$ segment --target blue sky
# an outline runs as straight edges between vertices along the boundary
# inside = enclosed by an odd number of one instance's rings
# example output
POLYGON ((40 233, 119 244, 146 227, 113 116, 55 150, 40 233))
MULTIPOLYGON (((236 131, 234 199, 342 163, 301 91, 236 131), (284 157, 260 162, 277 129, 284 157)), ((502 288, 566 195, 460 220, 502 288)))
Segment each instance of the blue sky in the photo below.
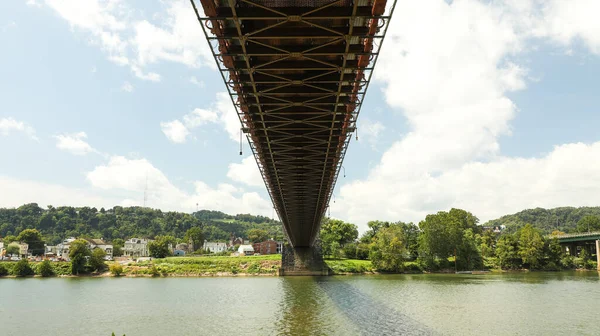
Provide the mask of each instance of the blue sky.
MULTIPOLYGON (((330 214, 357 223, 361 228, 370 219, 418 221, 426 214, 456 206, 469 210, 484 220, 535 206, 600 205, 600 121, 598 87, 600 75, 600 25, 591 13, 600 9, 597 1, 453 1, 404 1, 399 3, 358 123, 359 141, 352 141, 345 162, 346 178, 339 178, 330 214)), ((201 31, 188 1, 80 1, 40 0, 0 2, 0 93, 0 154, 0 206, 11 207, 27 202, 58 205, 141 205, 147 178, 149 206, 170 210, 193 211, 197 206, 232 213, 245 212, 273 216, 272 206, 244 140, 244 155, 239 157, 238 123, 201 31)))

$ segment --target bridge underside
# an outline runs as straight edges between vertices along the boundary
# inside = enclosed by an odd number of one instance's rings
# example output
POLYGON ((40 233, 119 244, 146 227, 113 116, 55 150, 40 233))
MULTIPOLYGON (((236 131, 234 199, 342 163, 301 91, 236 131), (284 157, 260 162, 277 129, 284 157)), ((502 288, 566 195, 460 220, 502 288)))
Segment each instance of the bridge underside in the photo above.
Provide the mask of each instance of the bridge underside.
POLYGON ((281 220, 291 244, 296 247, 313 245, 329 202, 348 144, 356 127, 356 122, 387 25, 389 16, 383 16, 387 0, 300 0, 191 0, 231 97, 271 198, 281 220))

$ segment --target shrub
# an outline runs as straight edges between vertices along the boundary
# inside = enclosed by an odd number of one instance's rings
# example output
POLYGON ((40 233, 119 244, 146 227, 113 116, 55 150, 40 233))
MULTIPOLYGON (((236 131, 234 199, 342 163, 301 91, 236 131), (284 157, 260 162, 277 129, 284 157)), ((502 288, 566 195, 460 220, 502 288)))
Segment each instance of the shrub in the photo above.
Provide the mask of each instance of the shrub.
POLYGON ((8 275, 8 271, 6 267, 2 264, 0 264, 0 276, 4 276, 8 275))
POLYGON ((34 272, 29 263, 26 259, 20 259, 15 265, 13 269, 13 275, 18 276, 27 276, 34 275, 34 272))
POLYGON ((160 276, 160 272, 159 271, 155 265, 152 265, 149 271, 150 274, 155 277, 158 276, 160 276))
POLYGON ((560 263, 561 263, 561 267, 565 269, 572 269, 576 268, 575 263, 574 257, 570 255, 566 255, 562 257, 560 263))
POLYGON ((123 267, 121 264, 117 263, 114 263, 109 266, 109 268, 110 272, 115 276, 119 276, 124 272, 123 267))
POLYGON ((55 273, 51 263, 47 260, 45 260, 39 264, 38 267, 38 273, 43 277, 49 277, 55 275, 55 273))

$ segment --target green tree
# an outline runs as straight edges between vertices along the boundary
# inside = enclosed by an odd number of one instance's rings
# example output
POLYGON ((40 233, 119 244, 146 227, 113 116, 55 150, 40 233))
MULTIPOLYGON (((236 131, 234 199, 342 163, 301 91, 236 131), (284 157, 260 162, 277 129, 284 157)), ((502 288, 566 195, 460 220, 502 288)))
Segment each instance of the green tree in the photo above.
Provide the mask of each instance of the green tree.
POLYGON ((89 259, 89 264, 92 270, 99 272, 100 272, 106 269, 106 265, 104 261, 104 259, 106 256, 106 252, 99 248, 96 248, 92 250, 91 255, 89 259))
POLYGON ((266 230, 258 229, 254 228, 247 231, 247 235, 249 240, 254 243, 262 242, 268 239, 269 238, 269 234, 266 230))
POLYGON ((577 222, 577 231, 580 232, 587 232, 600 231, 600 216, 588 215, 583 217, 577 222))
POLYGON ((322 224, 320 232, 320 237, 323 250, 323 254, 335 257, 340 255, 340 248, 343 248, 347 244, 355 241, 358 236, 358 230, 356 225, 335 219, 325 218, 322 224))
POLYGON ((6 246, 14 242, 18 241, 17 237, 13 235, 6 235, 3 240, 6 246))
POLYGON ((157 236, 154 241, 148 243, 148 247, 149 251, 151 257, 156 258, 164 258, 172 254, 170 246, 173 246, 175 243, 175 238, 171 236, 157 236))
POLYGON ((124 270, 122 265, 118 263, 112 263, 111 265, 110 263, 109 269, 112 275, 117 276, 117 277, 121 275, 122 274, 124 270))
POLYGON ((22 242, 27 243, 29 247, 28 248, 32 255, 43 255, 45 252, 44 243, 45 243, 40 232, 35 229, 25 229, 18 235, 17 239, 22 242))
POLYGON ((564 254, 559 242, 557 238, 553 237, 548 240, 545 249, 545 255, 547 256, 549 265, 554 266, 553 268, 558 268, 561 264, 562 259, 564 254))
POLYGON ((123 254, 124 240, 120 238, 117 238, 112 241, 113 249, 113 256, 122 256, 123 254))
POLYGON ((479 235, 473 233, 473 229, 469 228, 463 232, 463 238, 461 243, 457 249, 456 256, 457 259, 456 262, 457 267, 461 270, 470 270, 479 269, 483 267, 483 262, 480 251, 478 247, 478 241, 480 241, 479 235))
POLYGON ((26 259, 20 259, 14 266, 12 271, 13 275, 21 277, 23 276, 27 276, 34 275, 34 272, 29 263, 26 259))
POLYGON ((6 267, 1 263, 0 264, 0 277, 8 275, 9 272, 8 271, 6 267))
POLYGON ((38 273, 43 277, 49 277, 54 275, 55 274, 54 270, 50 261, 46 260, 45 260, 41 262, 38 267, 38 273))
POLYGON ((544 241, 542 235, 532 225, 528 224, 517 232, 518 238, 518 254, 521 258, 523 263, 533 269, 538 268, 544 255, 544 241))
POLYGON ((18 243, 14 242, 12 243, 11 243, 6 247, 6 251, 7 255, 19 255, 20 253, 20 247, 18 243))
POLYGON ((78 239, 70 243, 69 257, 71 261, 71 271, 73 275, 78 275, 81 273, 85 273, 86 260, 91 254, 87 241, 83 239, 78 239))
POLYGON ((513 234, 503 234, 498 240, 495 253, 498 259, 499 266, 503 269, 514 269, 518 268, 520 264, 520 260, 517 251, 517 242, 513 234))
POLYGON ((406 239, 404 229, 399 225, 389 225, 391 226, 379 229, 373 240, 369 256, 372 262, 373 266, 382 271, 397 272, 404 270, 404 262, 408 253, 406 245, 406 239))
POLYGON ((201 228, 197 226, 196 226, 187 230, 184 237, 185 243, 189 243, 191 240, 192 246, 192 251, 199 249, 203 246, 204 242, 204 236, 203 232, 201 228))

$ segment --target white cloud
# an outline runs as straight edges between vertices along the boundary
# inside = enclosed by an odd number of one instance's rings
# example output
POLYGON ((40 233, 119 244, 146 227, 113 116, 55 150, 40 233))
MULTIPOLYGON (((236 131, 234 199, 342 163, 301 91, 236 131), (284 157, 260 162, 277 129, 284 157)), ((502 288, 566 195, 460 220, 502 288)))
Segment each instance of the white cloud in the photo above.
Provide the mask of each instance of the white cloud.
POLYGON ((373 148, 376 148, 380 135, 385 130, 385 126, 381 122, 377 121, 373 121, 366 118, 362 118, 359 125, 361 138, 366 140, 373 148))
POLYGON ((214 188, 201 181, 193 181, 194 191, 190 193, 184 191, 173 185, 162 172, 145 159, 130 159, 120 156, 112 156, 107 164, 99 166, 87 174, 87 179, 93 187, 110 192, 114 197, 122 199, 121 204, 136 205, 135 199, 141 199, 147 182, 148 190, 148 205, 167 210, 175 210, 190 211, 195 209, 197 202, 200 208, 209 209, 216 209, 229 213, 246 213, 261 214, 267 216, 271 214, 271 203, 253 192, 245 192, 229 184, 221 184, 214 188))
POLYGON ((162 131, 165 135, 171 142, 178 143, 185 143, 186 139, 190 132, 182 122, 178 120, 174 120, 169 122, 161 122, 160 125, 162 131))
POLYGON ((227 176, 234 181, 243 183, 247 185, 256 187, 260 187, 264 186, 264 183, 257 165, 253 155, 245 157, 240 163, 230 163, 228 169, 227 176))
POLYGON ((127 81, 126 82, 125 81, 121 87, 121 90, 127 92, 133 92, 134 88, 132 84, 127 81))
POLYGON ((32 139, 37 141, 38 139, 35 133, 35 130, 30 126, 21 121, 18 121, 11 117, 4 118, 0 118, 0 135, 7 136, 13 131, 20 132, 24 133, 32 139))
MULTIPOLYGON (((106 54, 109 60, 120 66, 129 66, 134 75, 140 79, 158 82, 162 79, 159 74, 145 70, 148 65, 162 61, 169 61, 183 64, 194 68, 204 65, 214 68, 215 66, 208 46, 189 2, 184 0, 170 1, 162 4, 166 7, 164 11, 165 15, 155 15, 156 20, 150 21, 146 18, 139 18, 141 12, 133 9, 130 3, 119 0, 45 0, 45 4, 56 12, 62 19, 66 20, 75 32, 83 32, 91 36, 90 43, 99 45, 106 54)), ((29 0, 28 5, 35 6, 37 2, 29 0)))
POLYGON ((370 171, 368 177, 342 186, 336 203, 331 205, 334 214, 362 225, 372 219, 419 221, 428 213, 456 206, 467 209, 486 220, 496 216, 534 206, 583 205, 598 204, 600 187, 596 187, 600 174, 589 169, 599 164, 600 144, 574 144, 559 146, 545 158, 508 158, 501 156, 498 137, 510 134, 510 122, 517 112, 517 106, 507 97, 508 92, 526 89, 527 68, 516 62, 517 56, 526 52, 534 39, 551 39, 567 47, 576 39, 582 39, 592 52, 597 52, 599 30, 592 14, 599 3, 595 1, 577 1, 578 6, 558 1, 541 2, 536 0, 524 1, 511 0, 487 3, 471 0, 448 2, 439 1, 399 1, 388 34, 374 78, 385 84, 384 93, 388 104, 399 109, 406 118, 411 129, 384 153, 378 165, 370 171))
POLYGON ((97 151, 86 142, 87 134, 84 132, 77 132, 79 133, 67 134, 60 134, 53 137, 57 140, 56 147, 60 149, 71 153, 75 155, 85 155, 89 153, 97 153, 97 151))
POLYGON ((204 88, 205 86, 205 85, 204 81, 200 80, 198 80, 195 76, 191 76, 193 77, 190 77, 189 82, 201 88, 204 88))
POLYGON ((177 143, 185 143, 192 130, 204 125, 214 123, 220 124, 228 134, 230 138, 235 141, 239 141, 240 122, 235 109, 231 102, 228 94, 223 92, 216 95, 216 100, 209 109, 203 109, 197 108, 182 117, 183 122, 177 119, 172 121, 160 123, 162 131, 170 141, 177 143))

